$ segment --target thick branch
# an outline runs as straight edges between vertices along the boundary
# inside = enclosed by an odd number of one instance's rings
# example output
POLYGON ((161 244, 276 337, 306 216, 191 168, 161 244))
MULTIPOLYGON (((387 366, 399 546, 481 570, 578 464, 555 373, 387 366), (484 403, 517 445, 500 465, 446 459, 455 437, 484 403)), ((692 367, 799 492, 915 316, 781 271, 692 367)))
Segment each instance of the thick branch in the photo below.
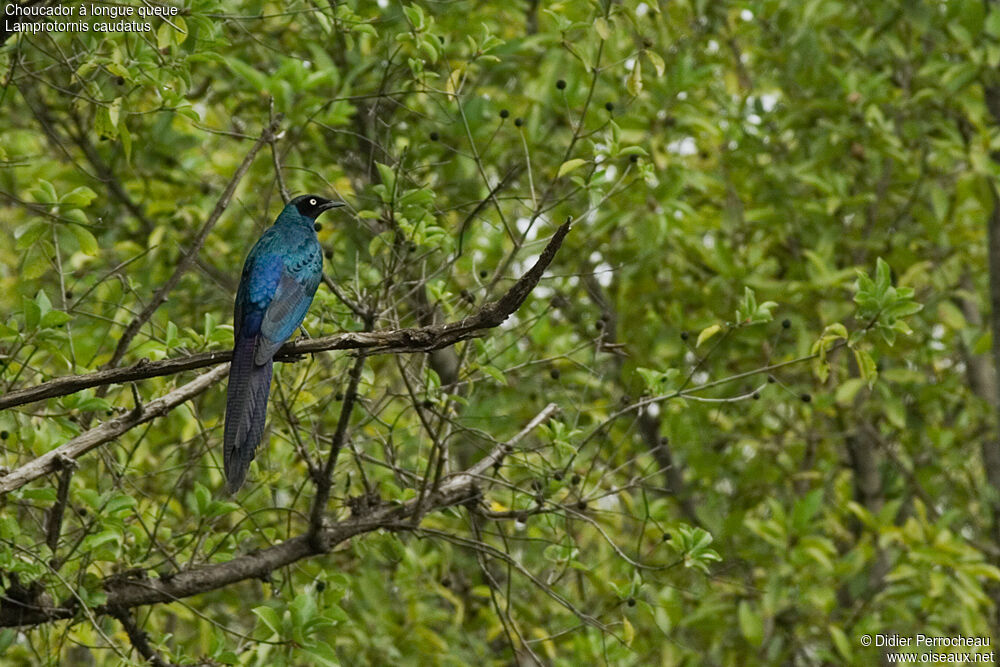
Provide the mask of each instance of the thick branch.
MULTIPOLYGON (((532 268, 519 279, 499 300, 485 304, 474 314, 456 322, 404 329, 369 332, 351 332, 286 343, 275 356, 276 361, 293 361, 302 354, 333 350, 359 349, 371 354, 429 352, 482 334, 484 330, 497 327, 519 308, 539 280, 560 247, 571 225, 568 221, 558 228, 532 268)), ((88 374, 56 378, 36 386, 12 391, 0 397, 0 410, 44 399, 71 394, 89 388, 159 377, 229 362, 231 358, 231 350, 201 353, 153 362, 141 361, 128 367, 108 369, 88 374)))
MULTIPOLYGON (((151 578, 144 572, 138 575, 108 577, 103 584, 108 597, 105 604, 95 609, 97 614, 111 614, 121 618, 122 611, 139 606, 173 602, 180 599, 215 590, 244 580, 261 578, 282 567, 323 552, 307 532, 262 550, 252 552, 223 563, 197 566, 166 576, 151 578)), ((428 513, 474 501, 480 496, 479 483, 484 473, 503 459, 516 443, 555 412, 557 407, 550 403, 516 435, 506 442, 499 444, 475 466, 444 481, 436 492, 429 493, 418 509, 418 498, 403 504, 389 503, 379 505, 361 515, 322 528, 322 548, 327 549, 358 535, 379 530, 408 530, 418 526, 420 518, 428 513)), ((58 606, 45 605, 45 593, 39 592, 32 601, 6 597, 0 607, 0 627, 35 625, 74 617, 80 608, 75 597, 58 606)))

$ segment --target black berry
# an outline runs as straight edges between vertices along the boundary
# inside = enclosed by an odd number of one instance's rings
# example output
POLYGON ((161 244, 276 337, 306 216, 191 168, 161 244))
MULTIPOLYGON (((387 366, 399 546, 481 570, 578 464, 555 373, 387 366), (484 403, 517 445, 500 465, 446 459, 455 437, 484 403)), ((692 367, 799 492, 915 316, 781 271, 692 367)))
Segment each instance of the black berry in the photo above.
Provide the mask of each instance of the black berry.
POLYGON ((560 377, 560 373, 559 369, 554 368, 550 370, 550 377, 555 380, 558 380, 560 377))
POLYGON ((560 79, 556 81, 556 85, 557 89, 562 90, 566 88, 566 83, 564 80, 560 79))
POLYGON ((627 601, 627 605, 630 607, 634 607, 636 605, 636 601, 634 598, 630 597, 627 601))
POLYGON ((7 440, 9 437, 9 432, 5 430, 1 431, 0 432, 0 440, 7 440))
POLYGON ((686 331, 682 331, 680 334, 680 338, 685 341, 689 339, 689 333, 686 331))
POLYGON ((322 227, 321 223, 317 222, 315 222, 314 225, 314 230, 317 232, 321 230, 323 228, 322 227))
POLYGON ((791 321, 788 319, 784 319, 781 324, 784 329, 787 329, 791 327, 791 321))
POLYGON ((514 122, 515 126, 520 128, 523 124, 523 119, 521 118, 516 118, 514 122))
POLYGON ((800 399, 805 403, 810 403, 812 399, 811 395, 807 393, 803 393, 802 395, 801 393, 800 399))
POLYGON ((434 142, 438 141, 439 139, 439 134, 436 132, 431 132, 429 136, 430 140, 434 142))
POLYGON ((499 113, 500 118, 505 119, 509 117, 509 111, 506 109, 502 109, 499 113))
POLYGON ((611 102, 607 102, 604 106, 607 111, 612 112, 614 109, 614 104, 611 102))

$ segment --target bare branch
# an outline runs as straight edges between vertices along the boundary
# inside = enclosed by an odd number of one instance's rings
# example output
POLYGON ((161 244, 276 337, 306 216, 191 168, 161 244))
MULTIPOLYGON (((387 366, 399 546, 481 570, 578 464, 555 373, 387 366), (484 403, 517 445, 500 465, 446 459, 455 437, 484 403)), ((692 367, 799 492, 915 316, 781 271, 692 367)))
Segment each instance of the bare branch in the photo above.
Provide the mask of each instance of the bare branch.
POLYGON ((75 437, 64 444, 44 454, 0 478, 0 495, 5 494, 22 486, 33 480, 64 467, 67 460, 74 460, 93 449, 115 439, 129 430, 164 414, 200 393, 225 376, 228 371, 228 365, 223 365, 203 374, 163 396, 117 418, 108 421, 75 437))
MULTIPOLYGON (((461 341, 482 335, 485 330, 497 327, 519 308, 537 283, 557 252, 570 228, 570 223, 566 222, 558 228, 532 268, 527 272, 497 301, 486 303, 474 314, 456 322, 412 328, 370 332, 350 332, 286 343, 275 355, 276 361, 294 361, 303 354, 334 350, 363 349, 367 354, 427 352, 449 346, 461 341)), ((33 387, 12 391, 0 397, 0 410, 44 399, 71 394, 89 388, 165 376, 229 362, 232 354, 230 350, 201 353, 153 362, 142 360, 128 367, 109 369, 82 375, 60 377, 33 387)))
MULTIPOLYGON (((479 462, 467 470, 446 480, 437 491, 428 494, 420 508, 416 499, 401 504, 385 503, 376 505, 366 512, 322 528, 318 548, 316 540, 307 532, 265 549, 257 550, 223 563, 195 566, 180 572, 153 578, 144 571, 131 571, 126 575, 113 575, 105 579, 103 586, 107 594, 107 603, 92 610, 97 614, 111 614, 121 619, 122 611, 140 606, 166 603, 214 590, 245 580, 265 577, 272 572, 300 560, 317 555, 355 536, 379 530, 405 531, 414 529, 420 523, 406 520, 419 510, 421 515, 476 500, 480 495, 479 483, 483 472, 495 465, 519 441, 556 411, 556 405, 550 404, 531 420, 527 426, 505 443, 501 443, 479 462)), ((29 600, 6 598, 0 604, 0 627, 30 626, 74 617, 80 609, 78 599, 71 598, 56 606, 45 604, 47 597, 41 590, 29 600)), ((221 367, 200 377, 197 381, 226 370, 221 367)), ((147 405, 146 410, 155 405, 155 401, 147 405)))

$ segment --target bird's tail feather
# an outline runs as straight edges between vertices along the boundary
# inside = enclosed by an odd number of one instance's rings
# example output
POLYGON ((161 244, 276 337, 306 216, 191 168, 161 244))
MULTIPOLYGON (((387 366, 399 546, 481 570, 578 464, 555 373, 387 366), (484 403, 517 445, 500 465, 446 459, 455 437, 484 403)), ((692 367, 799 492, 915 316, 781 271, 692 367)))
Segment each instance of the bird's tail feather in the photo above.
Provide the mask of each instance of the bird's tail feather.
POLYGON ((254 361, 256 337, 238 337, 235 344, 229 378, 224 434, 224 469, 229 493, 235 493, 243 484, 263 433, 266 421, 266 411, 272 375, 272 361, 268 360, 265 364, 257 365, 254 361))

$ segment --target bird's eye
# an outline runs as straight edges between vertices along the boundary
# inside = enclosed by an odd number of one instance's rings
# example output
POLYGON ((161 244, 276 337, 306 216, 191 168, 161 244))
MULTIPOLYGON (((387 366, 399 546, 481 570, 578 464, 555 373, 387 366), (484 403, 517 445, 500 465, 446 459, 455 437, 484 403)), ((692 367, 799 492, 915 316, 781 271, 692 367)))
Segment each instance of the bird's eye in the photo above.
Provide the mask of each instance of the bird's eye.
POLYGON ((315 205, 317 204, 317 200, 314 198, 309 200, 311 205, 315 205))

